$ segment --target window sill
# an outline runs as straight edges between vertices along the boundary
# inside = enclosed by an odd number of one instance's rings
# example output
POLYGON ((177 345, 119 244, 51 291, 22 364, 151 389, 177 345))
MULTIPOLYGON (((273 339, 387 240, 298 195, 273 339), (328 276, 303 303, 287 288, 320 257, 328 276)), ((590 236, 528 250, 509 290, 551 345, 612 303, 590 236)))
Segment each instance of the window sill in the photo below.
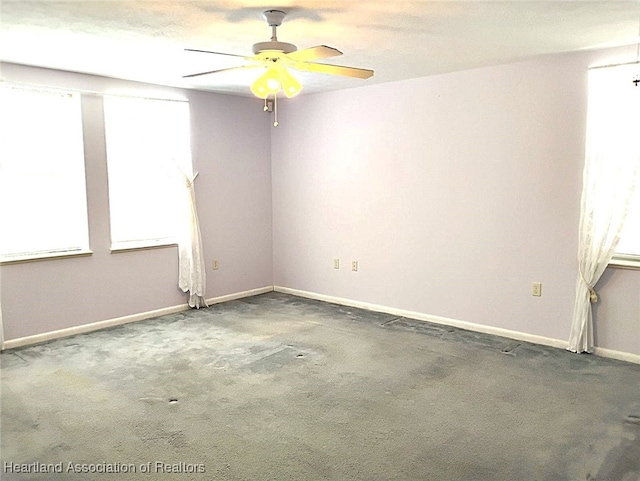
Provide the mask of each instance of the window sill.
POLYGON ((48 253, 42 253, 25 255, 8 257, 0 257, 0 265, 6 265, 22 263, 43 261, 67 258, 92 256, 93 252, 89 250, 79 250, 77 251, 71 251, 48 253))
POLYGON ((157 242, 149 241, 133 243, 127 243, 115 244, 111 246, 110 252, 113 254, 146 250, 168 248, 177 246, 177 242, 171 240, 169 241, 159 241, 157 242))
POLYGON ((614 268, 640 270, 640 256, 626 255, 615 255, 609 263, 607 267, 614 268))

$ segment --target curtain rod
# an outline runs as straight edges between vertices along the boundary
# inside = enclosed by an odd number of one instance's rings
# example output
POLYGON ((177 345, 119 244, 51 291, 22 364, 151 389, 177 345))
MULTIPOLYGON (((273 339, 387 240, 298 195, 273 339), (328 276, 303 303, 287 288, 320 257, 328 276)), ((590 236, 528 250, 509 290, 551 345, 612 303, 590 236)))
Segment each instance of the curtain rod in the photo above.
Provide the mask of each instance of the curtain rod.
POLYGON ((9 80, 0 80, 0 85, 4 85, 43 91, 50 91, 64 93, 77 93, 87 95, 101 96, 102 97, 109 96, 156 100, 183 102, 188 102, 188 98, 180 99, 159 95, 155 96, 148 93, 140 95, 135 93, 121 92, 115 92, 109 93, 102 91, 85 89, 73 87, 66 87, 52 86, 44 84, 26 82, 9 80))

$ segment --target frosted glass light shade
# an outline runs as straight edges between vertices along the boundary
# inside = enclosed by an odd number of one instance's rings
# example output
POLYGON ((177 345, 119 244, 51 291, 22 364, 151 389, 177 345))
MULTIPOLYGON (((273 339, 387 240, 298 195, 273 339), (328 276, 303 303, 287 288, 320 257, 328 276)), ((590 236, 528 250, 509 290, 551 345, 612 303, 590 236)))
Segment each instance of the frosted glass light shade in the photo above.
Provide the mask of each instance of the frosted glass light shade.
POLYGON ((257 97, 265 99, 268 95, 277 93, 280 90, 281 84, 279 77, 279 73, 276 69, 270 68, 252 84, 251 89, 252 93, 257 97))
POLYGON ((287 98, 291 98, 297 95, 301 90, 302 86, 295 77, 292 76, 288 70, 283 68, 281 72, 280 79, 281 84, 284 92, 287 98))
POLYGON ((273 67, 267 68, 267 71, 263 74, 252 84, 251 89, 252 93, 257 97, 264 99, 273 94, 274 96, 281 88, 288 98, 294 97, 301 91, 302 87, 298 80, 293 77, 285 67, 273 67))

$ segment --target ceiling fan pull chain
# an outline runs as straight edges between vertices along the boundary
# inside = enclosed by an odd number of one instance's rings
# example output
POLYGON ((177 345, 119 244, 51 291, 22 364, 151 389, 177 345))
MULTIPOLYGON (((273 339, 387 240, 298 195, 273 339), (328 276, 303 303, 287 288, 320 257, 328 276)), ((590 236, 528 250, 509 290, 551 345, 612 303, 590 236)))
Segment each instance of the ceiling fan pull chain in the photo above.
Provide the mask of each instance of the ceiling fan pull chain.
POLYGON ((274 96, 274 124, 273 122, 274 127, 277 127, 279 123, 278 120, 277 100, 277 93, 275 93, 274 96))
POLYGON ((267 97, 265 97, 264 100, 264 107, 263 109, 266 113, 269 109, 267 99, 267 97))

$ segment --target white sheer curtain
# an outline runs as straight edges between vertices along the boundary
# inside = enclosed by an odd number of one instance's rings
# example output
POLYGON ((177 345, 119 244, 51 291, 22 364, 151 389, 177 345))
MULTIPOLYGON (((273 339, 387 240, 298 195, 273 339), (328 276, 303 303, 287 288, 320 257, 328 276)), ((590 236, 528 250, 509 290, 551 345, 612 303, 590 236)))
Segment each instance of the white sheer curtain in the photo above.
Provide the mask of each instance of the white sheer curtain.
POLYGON ((179 287, 185 292, 189 292, 189 306, 197 308, 208 307, 205 299, 206 283, 206 273, 202 245, 202 241, 197 212, 194 187, 194 181, 198 174, 197 171, 191 178, 180 169, 180 174, 184 182, 183 197, 185 215, 181 216, 178 238, 179 260, 179 287))
POLYGON ((612 67, 594 68, 589 71, 589 91, 586 153, 581 204, 581 214, 579 230, 578 274, 573 318, 568 349, 574 352, 592 352, 594 344, 592 312, 591 303, 598 300, 594 287, 614 254, 627 213, 640 177, 640 87, 633 86, 632 79, 640 66, 631 64, 612 67))

